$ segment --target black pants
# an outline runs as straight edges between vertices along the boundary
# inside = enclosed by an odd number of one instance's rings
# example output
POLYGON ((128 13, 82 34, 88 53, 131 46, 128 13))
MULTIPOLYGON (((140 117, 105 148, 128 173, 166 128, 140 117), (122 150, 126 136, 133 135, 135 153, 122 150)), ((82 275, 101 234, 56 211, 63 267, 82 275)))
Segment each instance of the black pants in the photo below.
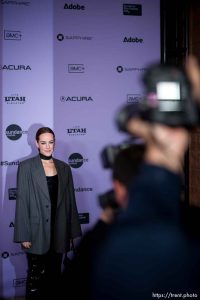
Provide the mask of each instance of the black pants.
POLYGON ((26 300, 39 299, 46 299, 46 297, 52 296, 56 292, 61 275, 62 254, 55 253, 52 249, 45 254, 41 255, 27 253, 28 267, 28 271, 26 289, 26 300))

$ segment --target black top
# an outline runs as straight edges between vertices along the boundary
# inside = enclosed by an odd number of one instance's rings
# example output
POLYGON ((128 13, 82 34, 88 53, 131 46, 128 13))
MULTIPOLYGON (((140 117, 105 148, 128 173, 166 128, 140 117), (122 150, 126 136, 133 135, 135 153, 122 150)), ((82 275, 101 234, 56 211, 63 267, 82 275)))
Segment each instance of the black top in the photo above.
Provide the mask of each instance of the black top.
POLYGON ((52 246, 54 233, 54 229, 56 213, 57 202, 58 190, 58 175, 53 175, 55 176, 46 176, 49 193, 50 198, 51 202, 51 248, 52 246))

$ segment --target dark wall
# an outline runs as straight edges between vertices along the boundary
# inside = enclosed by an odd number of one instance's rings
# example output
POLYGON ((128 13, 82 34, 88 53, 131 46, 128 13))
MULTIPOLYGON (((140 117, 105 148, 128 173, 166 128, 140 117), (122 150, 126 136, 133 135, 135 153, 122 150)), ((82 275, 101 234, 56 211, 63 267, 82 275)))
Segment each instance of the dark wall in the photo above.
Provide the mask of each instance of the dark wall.
MULTIPOLYGON (((200 24, 199 20, 200 12, 200 0, 161 0, 161 61, 164 63, 171 63, 177 65, 183 65, 188 55, 193 54, 197 57, 200 63, 200 24)), ((191 140, 188 151, 185 157, 185 163, 184 167, 185 171, 185 180, 183 190, 184 197, 183 198, 185 202, 192 206, 200 207, 200 129, 197 128, 191 132, 191 140)))

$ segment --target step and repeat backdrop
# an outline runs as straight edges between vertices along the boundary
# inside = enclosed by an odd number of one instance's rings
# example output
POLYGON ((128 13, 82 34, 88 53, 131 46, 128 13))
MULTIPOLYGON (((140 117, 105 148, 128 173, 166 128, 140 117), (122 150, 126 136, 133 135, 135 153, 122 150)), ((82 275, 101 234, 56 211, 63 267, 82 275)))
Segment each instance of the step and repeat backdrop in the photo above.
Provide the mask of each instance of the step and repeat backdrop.
POLYGON ((84 233, 95 224, 100 212, 97 196, 112 188, 111 174, 109 169, 103 169, 100 153, 106 145, 116 145, 122 142, 128 137, 124 134, 118 132, 114 120, 117 111, 122 105, 141 100, 143 93, 140 78, 149 63, 160 60, 160 0, 139 0, 135 1, 109 0, 86 0, 74 1, 52 0, 26 0, 6 1, 0 0, 1 45, 0 53, 1 119, 1 167, 0 246, 0 297, 11 297, 24 295, 27 272, 26 257, 19 244, 13 243, 13 235, 16 198, 16 172, 20 161, 37 154, 34 138, 36 130, 42 126, 50 126, 56 133, 56 147, 54 156, 68 163, 71 167, 74 180, 76 198, 80 221, 84 233))

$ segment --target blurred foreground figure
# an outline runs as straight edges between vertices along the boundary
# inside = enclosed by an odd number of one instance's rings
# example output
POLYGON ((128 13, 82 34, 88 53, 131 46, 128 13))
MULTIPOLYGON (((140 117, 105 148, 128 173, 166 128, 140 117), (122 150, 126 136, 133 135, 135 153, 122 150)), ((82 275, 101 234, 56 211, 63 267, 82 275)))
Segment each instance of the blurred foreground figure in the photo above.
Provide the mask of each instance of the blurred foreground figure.
MULTIPOLYGON (((131 299, 143 300, 155 298, 176 298, 178 293, 183 298, 192 297, 197 299, 200 295, 200 241, 198 235, 193 236, 186 230, 181 221, 180 214, 180 199, 182 187, 182 170, 184 157, 189 141, 189 125, 195 124, 197 120, 195 111, 191 103, 192 110, 187 122, 182 118, 181 106, 187 116, 187 110, 184 102, 180 107, 173 103, 173 112, 169 111, 171 96, 168 105, 164 104, 153 106, 141 114, 129 116, 125 129, 132 135, 137 135, 143 138, 146 143, 145 161, 137 177, 130 188, 128 209, 112 229, 99 250, 93 262, 93 267, 91 287, 91 299, 96 300, 105 299, 114 300, 131 299)), ((146 99, 155 104, 158 99, 151 92, 146 99)), ((168 99, 168 93, 163 100, 168 99)))
POLYGON ((115 157, 112 167, 112 175, 113 189, 99 196, 99 203, 102 209, 98 220, 92 229, 86 232, 77 248, 77 251, 72 261, 68 265, 64 271, 61 283, 61 296, 72 294, 76 298, 90 299, 90 285, 92 280, 91 275, 91 268, 96 251, 98 251, 100 246, 104 243, 105 238, 110 229, 119 217, 121 213, 125 210, 128 204, 128 193, 131 182, 135 180, 139 171, 144 156, 145 146, 141 144, 133 144, 119 152, 115 157))

